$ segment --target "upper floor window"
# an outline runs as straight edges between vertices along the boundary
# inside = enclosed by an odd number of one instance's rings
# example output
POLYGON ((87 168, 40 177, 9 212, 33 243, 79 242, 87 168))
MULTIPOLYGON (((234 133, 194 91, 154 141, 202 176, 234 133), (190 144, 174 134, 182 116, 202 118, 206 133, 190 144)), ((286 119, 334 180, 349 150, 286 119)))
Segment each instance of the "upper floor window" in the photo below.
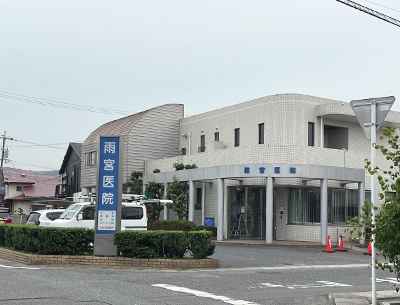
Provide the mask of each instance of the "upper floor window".
POLYGON ((85 156, 85 166, 92 166, 97 164, 97 153, 95 150, 94 152, 86 153, 85 156))
POLYGON ((205 135, 201 135, 200 140, 200 146, 198 151, 201 152, 205 152, 205 135))
POLYGON ((18 192, 22 192, 23 190, 23 186, 16 186, 16 191, 18 192))
POLYGON ((264 123, 260 123, 262 124, 258 124, 258 136, 259 134, 258 144, 264 144, 264 123))
POLYGON ((324 148, 343 149, 348 150, 348 128, 335 126, 325 125, 324 126, 324 148))
POLYGON ((234 131, 234 146, 237 147, 240 145, 240 128, 236 128, 234 131))
POLYGON ((219 141, 219 132, 215 132, 214 135, 214 139, 215 141, 219 141))
POLYGON ((315 145, 314 141, 315 135, 315 123, 311 122, 308 122, 308 146, 313 146, 315 145))

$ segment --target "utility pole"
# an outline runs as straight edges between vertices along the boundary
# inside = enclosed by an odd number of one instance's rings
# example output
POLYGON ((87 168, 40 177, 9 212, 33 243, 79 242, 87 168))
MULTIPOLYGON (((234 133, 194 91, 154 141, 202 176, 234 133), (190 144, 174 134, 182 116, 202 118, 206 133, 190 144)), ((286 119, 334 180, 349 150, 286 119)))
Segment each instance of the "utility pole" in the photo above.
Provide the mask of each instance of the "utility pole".
POLYGON ((1 163, 0 168, 2 174, 3 171, 3 167, 5 156, 5 146, 6 140, 14 140, 13 138, 9 137, 6 136, 6 131, 4 131, 4 135, 1 136, 2 140, 2 150, 1 159, 1 163))

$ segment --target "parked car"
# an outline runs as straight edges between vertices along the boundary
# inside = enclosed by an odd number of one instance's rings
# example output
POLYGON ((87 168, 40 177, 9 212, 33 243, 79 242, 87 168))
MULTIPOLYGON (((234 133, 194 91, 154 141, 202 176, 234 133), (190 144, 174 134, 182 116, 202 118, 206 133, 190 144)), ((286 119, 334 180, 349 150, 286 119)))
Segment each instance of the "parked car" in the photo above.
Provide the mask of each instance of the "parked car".
POLYGON ((10 215, 10 210, 11 209, 7 208, 0 207, 0 223, 12 223, 12 219, 10 215))
POLYGON ((40 210, 31 212, 28 217, 25 223, 27 225, 29 225, 50 226, 50 223, 61 216, 65 209, 50 209, 46 210, 40 210))
MULTIPOLYGON (((80 203, 71 204, 59 218, 51 223, 50 226, 55 227, 81 227, 94 229, 95 223, 95 204, 88 202, 80 203)), ((121 230, 147 230, 147 209, 144 204, 135 202, 128 203, 126 202, 122 202, 121 221, 121 230)))

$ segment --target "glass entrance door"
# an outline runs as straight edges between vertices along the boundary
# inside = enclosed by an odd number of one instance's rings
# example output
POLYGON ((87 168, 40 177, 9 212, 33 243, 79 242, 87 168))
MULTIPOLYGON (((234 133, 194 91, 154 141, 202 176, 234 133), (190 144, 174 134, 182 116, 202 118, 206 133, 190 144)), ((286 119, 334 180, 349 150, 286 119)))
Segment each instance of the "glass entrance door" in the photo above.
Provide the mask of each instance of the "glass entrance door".
POLYGON ((263 189, 258 187, 249 187, 247 190, 246 215, 247 233, 246 237, 264 238, 265 234, 265 189, 263 193, 263 189))
POLYGON ((229 212, 229 225, 228 238, 238 238, 242 239, 253 238, 261 239, 265 238, 266 221, 265 208, 265 200, 266 192, 265 188, 259 187, 245 187, 240 186, 236 187, 229 187, 228 190, 229 212))

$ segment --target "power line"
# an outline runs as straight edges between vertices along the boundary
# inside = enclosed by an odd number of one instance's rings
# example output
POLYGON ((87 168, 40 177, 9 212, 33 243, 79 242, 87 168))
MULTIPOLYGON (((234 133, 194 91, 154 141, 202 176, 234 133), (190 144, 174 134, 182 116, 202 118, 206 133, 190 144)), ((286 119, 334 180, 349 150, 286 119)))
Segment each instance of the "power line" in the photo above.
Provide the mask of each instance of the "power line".
POLYGON ((30 164, 21 162, 14 160, 12 160, 8 159, 7 162, 10 162, 12 165, 12 162, 14 162, 18 164, 25 165, 34 166, 34 167, 46 169, 51 170, 58 171, 58 169, 51 168, 38 165, 30 164))
POLYGON ((386 8, 393 11, 400 12, 399 10, 394 9, 387 6, 376 3, 368 0, 363 0, 365 1, 376 5, 382 7, 386 8))
POLYGON ((68 109, 80 111, 84 111, 96 113, 102 113, 114 115, 127 115, 135 113, 132 112, 121 110, 96 107, 82 105, 69 103, 59 102, 51 100, 39 98, 18 94, 5 91, 0 91, 0 97, 15 100, 46 106, 50 106, 52 107, 68 109))
MULTIPOLYGON (((31 142, 26 141, 18 140, 18 142, 30 144, 32 144, 32 146, 29 146, 30 147, 34 146, 47 147, 52 148, 65 150, 65 148, 58 147, 46 144, 42 144, 31 142)), ((60 145, 66 145, 64 144, 57 144, 60 145)), ((27 147, 28 148, 28 145, 27 147)))

